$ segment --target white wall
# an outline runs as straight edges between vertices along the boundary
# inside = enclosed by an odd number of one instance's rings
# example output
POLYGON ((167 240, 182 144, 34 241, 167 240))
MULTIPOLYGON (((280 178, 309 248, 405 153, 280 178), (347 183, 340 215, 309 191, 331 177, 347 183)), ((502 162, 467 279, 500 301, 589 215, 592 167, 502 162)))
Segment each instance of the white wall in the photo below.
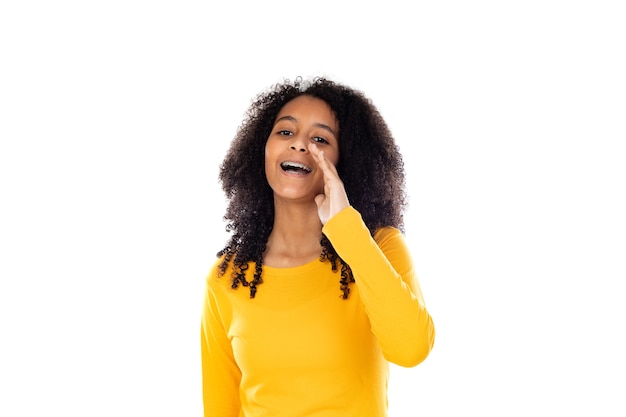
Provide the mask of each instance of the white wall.
POLYGON ((280 2, 152 2, 131 0, 103 2, 7 2, 0 6, 0 388, 0 415, 131 416, 197 416, 201 415, 198 326, 204 276, 223 242, 223 197, 216 181, 217 167, 254 93, 285 77, 326 75, 361 89, 379 105, 405 154, 412 205, 407 216, 407 231, 427 303, 438 329, 435 349, 424 363, 413 369, 392 368, 390 417, 472 415, 624 415, 625 361, 623 292, 626 224, 624 147, 626 103, 623 14, 612 1, 438 2, 408 6, 411 2, 280 2))

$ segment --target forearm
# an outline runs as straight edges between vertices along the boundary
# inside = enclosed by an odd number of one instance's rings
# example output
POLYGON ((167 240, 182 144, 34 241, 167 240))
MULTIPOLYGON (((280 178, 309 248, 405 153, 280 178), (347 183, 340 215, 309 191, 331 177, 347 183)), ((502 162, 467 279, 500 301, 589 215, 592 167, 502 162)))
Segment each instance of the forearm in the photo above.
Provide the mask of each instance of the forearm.
POLYGON ((381 241, 377 243, 354 208, 350 207, 334 216, 323 229, 325 233, 342 259, 351 267, 360 296, 371 323, 372 329, 386 358, 390 361, 403 366, 414 366, 424 360, 432 348, 435 334, 433 321, 425 306, 406 246, 400 233, 388 233, 384 236, 377 236, 381 241))

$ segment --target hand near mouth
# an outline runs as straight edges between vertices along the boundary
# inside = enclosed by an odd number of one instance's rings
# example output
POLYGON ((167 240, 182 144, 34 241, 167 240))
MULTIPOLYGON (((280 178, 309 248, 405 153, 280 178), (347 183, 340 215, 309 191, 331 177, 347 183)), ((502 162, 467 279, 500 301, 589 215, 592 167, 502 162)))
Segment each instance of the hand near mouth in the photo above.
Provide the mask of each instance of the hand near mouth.
POLYGON ((340 179, 335 166, 326 158, 324 152, 319 149, 316 144, 309 144, 308 148, 322 171, 324 180, 324 190, 323 194, 319 194, 314 198, 318 208, 318 214, 323 225, 331 218, 342 210, 350 205, 342 180, 340 179))

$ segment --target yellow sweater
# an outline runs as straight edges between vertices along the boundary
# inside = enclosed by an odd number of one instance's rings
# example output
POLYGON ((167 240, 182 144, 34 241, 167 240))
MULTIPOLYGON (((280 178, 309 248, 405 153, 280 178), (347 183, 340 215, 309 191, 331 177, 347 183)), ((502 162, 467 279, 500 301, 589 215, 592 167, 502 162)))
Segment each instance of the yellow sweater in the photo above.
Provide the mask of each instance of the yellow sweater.
MULTIPOLYGON (((216 263, 208 277, 201 332, 204 415, 214 417, 381 417, 387 416, 388 361, 407 367, 415 366, 426 358, 433 346, 435 333, 433 322, 426 309, 404 238, 399 230, 389 227, 378 230, 372 238, 359 213, 350 206, 326 222, 323 231, 344 261, 350 265, 355 279, 348 300, 341 299, 340 272, 333 273, 329 263, 316 260, 294 268, 263 267, 263 280, 254 299, 250 299, 248 288, 231 289, 230 268, 223 277, 217 277, 216 263)), ((250 265, 248 282, 255 268, 250 265)))

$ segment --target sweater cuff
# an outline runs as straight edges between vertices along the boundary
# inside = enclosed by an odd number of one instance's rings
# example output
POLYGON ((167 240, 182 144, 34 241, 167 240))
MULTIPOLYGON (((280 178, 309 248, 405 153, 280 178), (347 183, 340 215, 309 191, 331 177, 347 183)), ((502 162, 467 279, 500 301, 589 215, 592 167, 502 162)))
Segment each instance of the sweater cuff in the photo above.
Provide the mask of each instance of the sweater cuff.
POLYGON ((326 222, 321 231, 332 241, 334 246, 336 241, 347 240, 352 240, 360 231, 365 232, 369 237, 370 233, 365 224, 360 213, 350 205, 342 210, 326 222))

